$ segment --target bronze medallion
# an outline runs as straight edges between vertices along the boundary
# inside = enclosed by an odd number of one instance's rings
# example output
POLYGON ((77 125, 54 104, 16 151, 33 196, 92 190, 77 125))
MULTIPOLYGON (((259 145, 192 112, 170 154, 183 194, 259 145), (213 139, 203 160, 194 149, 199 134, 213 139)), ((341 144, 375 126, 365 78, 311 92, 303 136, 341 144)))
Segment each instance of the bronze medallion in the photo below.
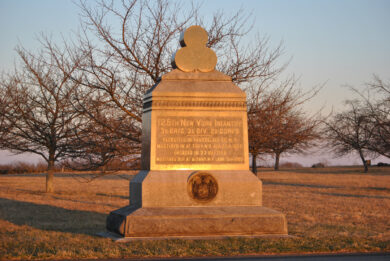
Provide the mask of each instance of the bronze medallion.
POLYGON ((212 200, 216 197, 218 190, 218 185, 216 180, 211 174, 203 172, 197 172, 193 174, 192 174, 189 179, 187 189, 190 196, 192 198, 196 201, 203 203, 204 203, 208 202, 212 200))

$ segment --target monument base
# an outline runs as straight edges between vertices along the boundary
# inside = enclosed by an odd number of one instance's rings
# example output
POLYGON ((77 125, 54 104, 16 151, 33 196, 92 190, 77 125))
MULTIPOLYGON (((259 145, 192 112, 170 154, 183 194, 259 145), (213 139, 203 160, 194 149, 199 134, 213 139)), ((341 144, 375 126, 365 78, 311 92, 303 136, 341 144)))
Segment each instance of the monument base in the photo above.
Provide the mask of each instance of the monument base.
POLYGON ((262 183, 253 173, 248 170, 209 170, 205 171, 183 170, 142 170, 130 181, 130 206, 141 206, 145 208, 180 207, 199 207, 242 206, 262 206, 262 183), (216 184, 217 182, 218 191, 214 198, 208 201, 200 201, 193 198, 190 194, 188 184, 191 177, 201 172, 212 176, 216 184))
POLYGON ((125 237, 179 237, 184 236, 188 237, 235 236, 287 235, 287 224, 285 215, 279 212, 265 207, 257 206, 189 207, 139 208, 131 206, 128 206, 111 212, 107 219, 107 229, 112 232, 119 234, 125 237))

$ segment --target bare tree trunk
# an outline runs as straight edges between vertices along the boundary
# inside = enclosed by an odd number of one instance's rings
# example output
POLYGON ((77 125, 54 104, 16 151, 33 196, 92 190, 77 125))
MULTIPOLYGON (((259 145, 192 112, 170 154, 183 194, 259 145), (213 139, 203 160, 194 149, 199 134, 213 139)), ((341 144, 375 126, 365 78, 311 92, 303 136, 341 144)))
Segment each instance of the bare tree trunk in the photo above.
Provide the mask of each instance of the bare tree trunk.
POLYGON ((46 180, 46 193, 53 193, 54 191, 53 179, 54 175, 54 170, 52 169, 47 171, 46 180))
POLYGON ((279 165, 280 153, 275 153, 275 161, 274 170, 279 170, 279 165))
POLYGON ((364 172, 367 173, 368 171, 368 166, 364 156, 362 150, 359 150, 359 154, 361 159, 363 163, 364 168, 364 172))
POLYGON ((257 164, 256 160, 257 158, 257 154, 252 154, 252 171, 256 176, 257 174, 257 164))
POLYGON ((53 157, 49 156, 50 160, 49 158, 47 173, 46 178, 46 193, 53 193, 54 191, 54 181, 53 183, 54 177, 54 154, 53 157))

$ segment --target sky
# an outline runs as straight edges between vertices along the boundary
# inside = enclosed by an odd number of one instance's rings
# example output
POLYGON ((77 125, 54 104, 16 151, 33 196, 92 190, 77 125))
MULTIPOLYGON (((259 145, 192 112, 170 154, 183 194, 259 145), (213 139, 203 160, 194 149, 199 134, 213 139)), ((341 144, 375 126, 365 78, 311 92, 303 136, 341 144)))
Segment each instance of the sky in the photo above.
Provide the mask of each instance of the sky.
MULTIPOLYGON (((339 111, 343 109, 343 101, 354 97, 345 85, 351 85, 363 89, 363 84, 370 81, 374 73, 378 75, 385 80, 390 80, 390 0, 267 0, 214 0, 203 2, 201 10, 203 16, 208 16, 219 9, 230 15, 240 8, 247 12, 251 12, 254 23, 253 33, 257 33, 261 36, 266 34, 270 39, 270 47, 276 47, 282 40, 284 48, 284 55, 282 59, 290 62, 285 73, 286 77, 292 74, 300 78, 300 85, 302 89, 307 89, 319 84, 324 84, 322 91, 304 108, 310 112, 323 108, 324 113, 332 111, 339 111)), ((8 71, 13 68, 16 56, 14 48, 19 43, 28 49, 34 51, 40 47, 36 37, 41 33, 52 35, 54 39, 60 39, 62 35, 66 37, 77 30, 80 23, 78 1, 48 0, 0 0, 0 72, 8 71)), ((350 164, 359 162, 358 157, 353 156, 336 159, 321 152, 309 155, 311 156, 282 158, 282 162, 298 160, 304 164, 309 165, 325 159, 332 164, 350 164)), ((2 151, 0 155, 0 164, 17 160, 36 161, 37 157, 25 156, 10 157, 9 153, 2 151)), ((182 1, 186 5, 190 5, 190 1, 182 1)), ((387 161, 381 158, 372 161, 387 161)))

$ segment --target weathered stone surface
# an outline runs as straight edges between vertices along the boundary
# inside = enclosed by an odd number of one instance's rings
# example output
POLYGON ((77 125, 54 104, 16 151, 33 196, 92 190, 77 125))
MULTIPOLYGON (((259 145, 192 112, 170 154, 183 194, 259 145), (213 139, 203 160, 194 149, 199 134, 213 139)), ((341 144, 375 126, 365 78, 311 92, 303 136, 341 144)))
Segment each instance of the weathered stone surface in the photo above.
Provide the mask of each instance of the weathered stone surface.
MULTIPOLYGON (((110 215, 111 221, 107 224, 116 223, 117 225, 114 231, 126 237, 179 236, 226 235, 255 235, 274 234, 283 235, 287 234, 287 226, 284 214, 268 208, 257 206, 206 207, 195 207, 147 208, 134 208, 130 206, 115 211, 110 215)), ((107 228, 112 231, 110 227, 107 228)))

